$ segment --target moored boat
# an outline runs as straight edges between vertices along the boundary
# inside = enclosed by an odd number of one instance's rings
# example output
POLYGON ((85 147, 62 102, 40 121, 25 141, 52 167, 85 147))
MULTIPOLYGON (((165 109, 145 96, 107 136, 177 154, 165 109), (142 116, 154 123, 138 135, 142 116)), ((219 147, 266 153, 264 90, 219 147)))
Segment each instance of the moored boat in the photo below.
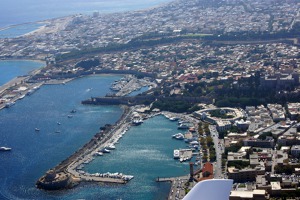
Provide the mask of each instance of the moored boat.
POLYGON ((179 159, 180 155, 180 151, 177 149, 175 149, 173 155, 174 159, 179 159))
POLYGON ((93 154, 96 156, 103 156, 103 152, 97 152, 93 154))
POLYGON ((171 121, 178 121, 180 119, 177 117, 172 117, 168 119, 171 121))
POLYGON ((112 144, 106 147, 104 148, 108 150, 113 150, 117 148, 112 144))
POLYGON ((171 137, 176 139, 179 140, 183 140, 184 139, 184 135, 182 133, 179 133, 175 134, 171 137))
POLYGON ((189 126, 186 124, 180 124, 178 127, 178 129, 189 129, 189 126))
POLYGON ((105 148, 101 150, 103 151, 101 152, 106 153, 110 153, 110 150, 109 150, 105 148))

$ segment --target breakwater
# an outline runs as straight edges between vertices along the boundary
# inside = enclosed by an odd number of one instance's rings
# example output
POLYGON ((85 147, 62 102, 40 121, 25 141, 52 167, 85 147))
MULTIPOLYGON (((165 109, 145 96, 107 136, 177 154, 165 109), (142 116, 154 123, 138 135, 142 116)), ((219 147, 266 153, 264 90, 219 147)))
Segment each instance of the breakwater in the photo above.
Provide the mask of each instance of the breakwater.
POLYGON ((94 174, 81 173, 79 170, 80 166, 84 163, 92 160, 92 157, 96 150, 104 147, 108 145, 109 141, 113 138, 114 134, 118 133, 126 127, 130 121, 132 109, 128 107, 123 107, 124 112, 120 119, 116 123, 115 125, 106 124, 105 126, 100 128, 101 130, 100 132, 95 134, 93 138, 81 148, 65 160, 63 161, 53 168, 47 171, 45 175, 40 178, 36 183, 37 188, 41 189, 50 190, 55 190, 72 188, 82 182, 92 182, 115 183, 122 184, 126 183, 130 180, 129 176, 98 176, 94 174))
POLYGON ((191 103, 212 103, 212 99, 211 98, 203 97, 170 97, 147 95, 140 95, 136 96, 132 96, 134 97, 129 96, 115 97, 117 96, 97 97, 93 97, 89 99, 82 101, 82 104, 103 105, 133 105, 148 104, 156 100, 178 101, 183 101, 191 103))
MULTIPOLYGON (((98 74, 100 75, 103 74, 114 74, 121 75, 130 74, 134 75, 139 78, 147 77, 154 78, 155 78, 155 74, 142 72, 131 70, 117 70, 103 69, 101 70, 96 70, 82 71, 78 71, 78 72, 74 74, 70 74, 66 73, 56 74, 48 75, 47 78, 54 79, 71 79, 86 76, 98 74)), ((30 78, 30 81, 33 82, 39 81, 39 79, 43 79, 46 77, 42 74, 36 74, 30 78)), ((52 66, 47 66, 50 67, 52 66)))

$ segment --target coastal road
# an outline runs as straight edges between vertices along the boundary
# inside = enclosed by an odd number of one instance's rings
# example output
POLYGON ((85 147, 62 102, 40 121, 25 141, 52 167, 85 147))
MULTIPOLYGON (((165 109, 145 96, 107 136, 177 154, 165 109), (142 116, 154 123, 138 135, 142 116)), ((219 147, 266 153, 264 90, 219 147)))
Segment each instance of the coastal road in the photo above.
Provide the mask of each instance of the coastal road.
POLYGON ((209 125, 209 128, 211 136, 213 139, 215 149, 216 153, 216 162, 214 164, 214 178, 224 178, 222 171, 222 156, 223 150, 222 145, 218 137, 219 137, 219 135, 215 125, 209 125))

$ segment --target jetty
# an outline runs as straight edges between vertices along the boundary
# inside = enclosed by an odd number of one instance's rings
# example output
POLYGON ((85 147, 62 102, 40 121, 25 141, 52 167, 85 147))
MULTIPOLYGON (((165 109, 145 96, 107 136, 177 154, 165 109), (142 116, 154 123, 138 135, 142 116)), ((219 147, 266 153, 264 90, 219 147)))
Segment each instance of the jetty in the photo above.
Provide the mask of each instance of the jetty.
POLYGON ((124 184, 131 180, 134 177, 130 175, 125 175, 121 173, 100 173, 90 174, 82 170, 84 164, 91 162, 94 158, 95 153, 117 141, 125 132, 128 128, 131 121, 131 116, 134 109, 133 107, 131 108, 123 106, 124 111, 122 116, 116 123, 115 125, 110 125, 108 124, 103 127, 100 127, 101 131, 95 135, 92 139, 81 148, 68 158, 53 168, 47 171, 46 174, 39 179, 36 184, 37 188, 48 190, 55 190, 66 189, 71 188, 83 182, 94 183, 109 183, 124 184))

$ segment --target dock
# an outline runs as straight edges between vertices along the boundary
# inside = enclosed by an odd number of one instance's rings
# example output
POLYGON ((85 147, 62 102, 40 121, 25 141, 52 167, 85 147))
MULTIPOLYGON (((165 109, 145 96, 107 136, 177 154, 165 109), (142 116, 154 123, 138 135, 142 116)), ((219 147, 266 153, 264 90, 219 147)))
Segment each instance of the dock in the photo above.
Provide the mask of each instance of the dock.
POLYGON ((184 176, 176 177, 165 178, 159 177, 156 179, 156 182, 171 182, 171 186, 168 198, 169 200, 174 199, 182 199, 186 194, 185 189, 185 185, 189 180, 190 176, 188 175, 184 176))
POLYGON ((156 180, 156 182, 172 182, 176 180, 178 178, 172 177, 174 178, 164 178, 158 177, 156 180))

